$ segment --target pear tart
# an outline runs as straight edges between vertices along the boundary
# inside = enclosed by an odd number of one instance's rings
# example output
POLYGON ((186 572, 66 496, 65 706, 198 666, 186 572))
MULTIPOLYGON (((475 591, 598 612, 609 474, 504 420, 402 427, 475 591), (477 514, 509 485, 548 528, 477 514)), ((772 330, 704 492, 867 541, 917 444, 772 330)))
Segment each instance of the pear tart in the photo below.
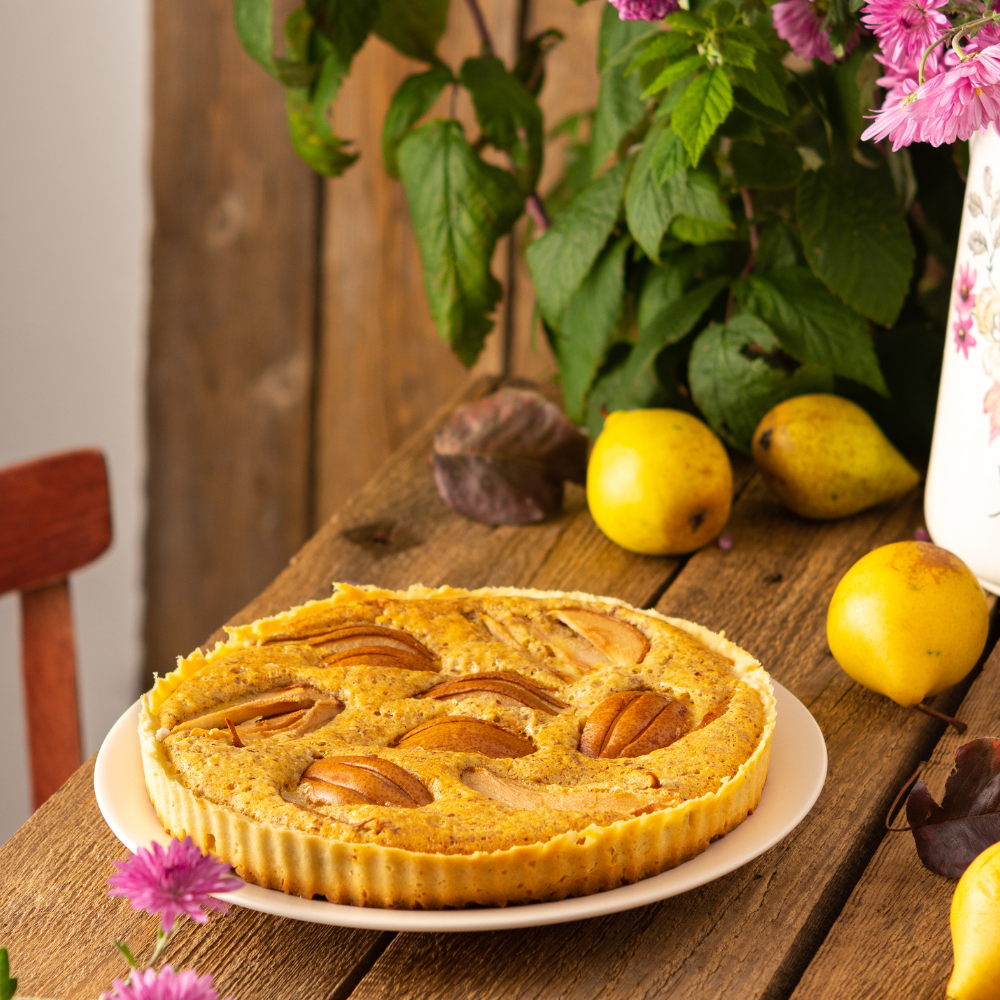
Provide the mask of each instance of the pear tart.
POLYGON ((742 822, 758 805, 767 770, 776 709, 767 674, 749 654, 701 626, 586 594, 497 589, 411 588, 404 593, 338 584, 333 596, 236 629, 208 655, 196 650, 144 696, 139 728, 147 788, 165 829, 232 863, 242 878, 261 886, 342 903, 409 908, 519 903, 586 894, 629 883, 678 865, 742 822))

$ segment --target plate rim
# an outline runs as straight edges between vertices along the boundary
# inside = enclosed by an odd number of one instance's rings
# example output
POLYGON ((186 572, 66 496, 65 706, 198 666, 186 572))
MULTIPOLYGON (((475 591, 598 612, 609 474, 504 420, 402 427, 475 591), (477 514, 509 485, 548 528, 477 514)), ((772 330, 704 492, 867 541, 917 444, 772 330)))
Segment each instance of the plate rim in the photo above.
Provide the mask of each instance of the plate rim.
MULTIPOLYGON (((715 849, 742 830, 741 840, 766 820, 759 807, 742 824, 688 862, 638 882, 592 894, 562 900, 510 906, 469 909, 410 910, 365 907, 310 900, 249 884, 231 893, 218 894, 218 898, 235 905, 291 919, 358 929, 436 933, 493 931, 548 925, 603 916, 658 902, 714 881, 759 857, 791 833, 811 811, 825 784, 828 768, 828 751, 821 729, 807 707, 783 685, 771 678, 779 708, 764 797, 772 780, 783 719, 803 729, 808 741, 798 749, 813 770, 809 792, 795 808, 787 808, 770 831, 744 850, 711 867, 721 853, 715 849)), ((136 806, 127 798, 137 789, 115 778, 122 771, 121 752, 135 751, 130 767, 141 763, 137 725, 140 699, 122 714, 103 741, 95 763, 94 788, 98 806, 112 833, 132 852, 140 841, 122 812, 136 806)), ((141 788, 155 823, 159 824, 142 780, 141 788)), ((779 758, 779 770, 792 764, 779 758)), ((160 826, 163 841, 169 837, 160 826)))

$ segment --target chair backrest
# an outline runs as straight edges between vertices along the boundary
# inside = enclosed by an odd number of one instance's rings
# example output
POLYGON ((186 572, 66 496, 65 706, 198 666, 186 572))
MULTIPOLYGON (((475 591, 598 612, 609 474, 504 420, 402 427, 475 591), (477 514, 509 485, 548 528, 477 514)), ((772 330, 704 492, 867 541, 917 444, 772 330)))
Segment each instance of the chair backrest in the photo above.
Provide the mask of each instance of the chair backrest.
POLYGON ((0 470, 0 594, 20 590, 22 619, 22 661, 34 805, 37 809, 82 763, 73 636, 67 575, 98 557, 110 545, 112 534, 107 473, 104 457, 98 450, 88 449, 58 454, 0 470))

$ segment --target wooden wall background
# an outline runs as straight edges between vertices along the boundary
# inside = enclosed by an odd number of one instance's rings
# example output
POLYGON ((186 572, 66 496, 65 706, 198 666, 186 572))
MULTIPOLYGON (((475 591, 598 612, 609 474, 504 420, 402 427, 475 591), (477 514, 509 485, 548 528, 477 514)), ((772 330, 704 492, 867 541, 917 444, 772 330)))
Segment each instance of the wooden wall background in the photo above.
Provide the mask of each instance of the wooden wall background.
MULTIPOLYGON (((335 131, 356 141, 362 158, 343 178, 322 181, 298 160, 287 137, 282 88, 242 52, 232 27, 231 0, 154 0, 154 125, 152 167, 154 207, 148 384, 148 521, 146 551, 146 674, 164 672, 265 587, 311 534, 368 480, 390 454, 471 376, 437 337, 423 293, 420 263, 401 185, 384 174, 379 153, 380 128, 392 94, 403 77, 421 68, 373 37, 360 53, 335 108, 335 131)), ((596 36, 603 4, 554 0, 481 0, 499 54, 510 64, 522 29, 527 37, 550 26, 562 29, 568 39, 551 53, 541 102, 548 126, 596 102, 596 36)), ((493 268, 506 289, 494 331, 474 373, 500 373, 507 356, 510 375, 542 381, 555 370, 542 338, 531 338, 534 296, 521 258, 502 241, 493 268)), ((480 48, 466 3, 454 0, 440 54, 455 66, 480 48)), ((559 149, 548 153, 541 190, 559 173, 559 149)), ((458 113, 474 136, 471 106, 458 113)))

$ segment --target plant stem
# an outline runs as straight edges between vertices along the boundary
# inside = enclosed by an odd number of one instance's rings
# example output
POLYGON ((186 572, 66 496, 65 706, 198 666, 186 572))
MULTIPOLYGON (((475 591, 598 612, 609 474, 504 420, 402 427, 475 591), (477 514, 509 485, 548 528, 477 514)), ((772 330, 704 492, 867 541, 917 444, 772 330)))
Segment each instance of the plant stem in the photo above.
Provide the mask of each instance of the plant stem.
POLYGON ((477 0, 467 0, 467 4, 473 19, 478 34, 481 40, 483 51, 490 56, 495 56, 495 51, 492 40, 481 9, 477 0))
POLYGON ((149 967, 152 967, 164 949, 169 939, 170 934, 165 932, 160 928, 158 928, 155 946, 149 962, 149 967))
POLYGON ((526 198, 526 212, 543 233, 551 226, 551 222, 544 205, 541 199, 537 193, 533 193, 526 198))
POLYGON ((756 254, 759 246, 759 231, 753 220, 755 210, 751 192, 746 188, 742 188, 740 192, 749 228, 750 255, 742 273, 744 277, 752 272, 755 263, 756 254))
POLYGON ((956 718, 945 714, 922 703, 918 703, 915 707, 926 714, 950 724, 959 734, 964 734, 968 728, 967 724, 956 718))

